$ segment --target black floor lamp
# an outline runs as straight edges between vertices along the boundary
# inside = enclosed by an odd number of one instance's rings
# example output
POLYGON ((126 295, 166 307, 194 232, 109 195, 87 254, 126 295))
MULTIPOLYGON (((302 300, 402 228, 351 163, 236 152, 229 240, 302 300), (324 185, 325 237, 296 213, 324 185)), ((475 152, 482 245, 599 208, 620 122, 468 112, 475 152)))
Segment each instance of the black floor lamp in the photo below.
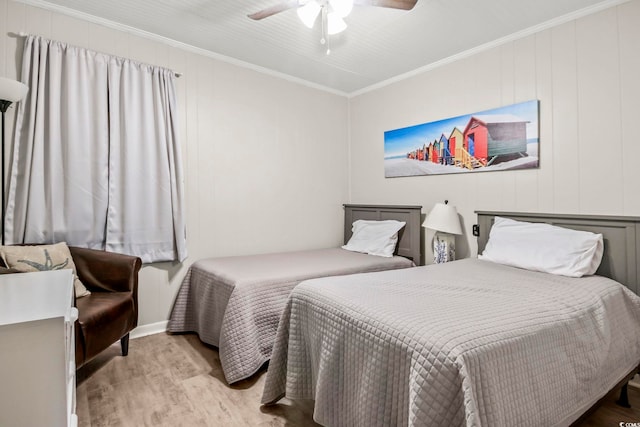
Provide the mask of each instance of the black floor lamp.
POLYGON ((0 109, 2 116, 1 143, 1 184, 0 188, 2 192, 0 209, 1 213, 1 244, 5 244, 5 163, 5 114, 7 110, 12 103, 20 101, 26 94, 28 89, 26 85, 16 80, 0 77, 0 109))

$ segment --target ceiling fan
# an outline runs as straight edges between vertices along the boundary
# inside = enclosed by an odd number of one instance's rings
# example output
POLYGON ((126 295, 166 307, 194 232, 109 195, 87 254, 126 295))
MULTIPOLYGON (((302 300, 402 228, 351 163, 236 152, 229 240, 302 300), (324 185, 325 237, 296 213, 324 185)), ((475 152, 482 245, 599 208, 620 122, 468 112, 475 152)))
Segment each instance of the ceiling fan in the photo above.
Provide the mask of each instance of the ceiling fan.
MULTIPOLYGON (((248 15, 248 17, 254 20, 260 20, 291 9, 297 9, 297 13, 303 24, 309 28, 313 28, 319 16, 321 16, 322 33, 321 44, 327 43, 327 36, 339 33, 346 29, 347 25, 343 18, 350 14, 354 5, 363 6, 372 6, 405 10, 411 10, 415 5, 418 0, 288 0, 254 13, 248 15)), ((327 54, 330 54, 330 50, 327 45, 327 54)))

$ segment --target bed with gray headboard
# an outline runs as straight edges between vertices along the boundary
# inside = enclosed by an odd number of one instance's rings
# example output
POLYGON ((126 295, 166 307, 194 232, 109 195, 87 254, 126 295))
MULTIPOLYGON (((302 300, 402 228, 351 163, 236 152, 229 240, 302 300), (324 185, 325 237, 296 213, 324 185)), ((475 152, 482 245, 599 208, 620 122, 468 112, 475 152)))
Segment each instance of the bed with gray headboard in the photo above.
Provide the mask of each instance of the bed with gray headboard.
MULTIPOLYGON (((545 222, 558 226, 603 234, 603 260, 596 275, 562 275, 474 258, 393 271, 316 279, 299 284, 291 293, 278 330, 262 397, 263 404, 272 404, 284 397, 315 400, 314 419, 322 425, 342 425, 349 419, 364 425, 571 425, 610 390, 623 384, 637 368, 640 360, 640 298, 634 293, 638 291, 638 250, 640 218, 542 214, 478 211, 478 252, 484 251, 496 215, 526 222, 545 222)), ((526 236, 537 235, 517 224, 511 239, 492 241, 492 246, 508 253, 518 248, 530 255, 561 234, 573 244, 578 235, 547 228, 549 234, 525 244, 526 236)), ((550 257, 557 260, 565 249, 557 247, 550 257)), ((589 235, 596 247, 600 248, 598 237, 589 235)))
POLYGON ((479 255, 484 249, 489 237, 490 230, 496 216, 529 222, 541 222, 572 229, 602 234, 604 241, 604 255, 596 274, 611 278, 623 284, 637 294, 640 292, 640 217, 589 215, 580 215, 486 211, 476 211, 479 229, 479 233, 477 241, 479 255))
MULTIPOLYGON (((477 237, 478 249, 478 254, 482 254, 489 239, 490 232, 496 216, 521 221, 537 223, 546 223, 570 229, 602 234, 604 245, 604 253, 596 274, 610 278, 622 284, 638 295, 640 291, 640 217, 624 216, 567 214, 529 213, 490 211, 476 211, 478 223, 477 237)), ((627 382, 637 373, 640 366, 636 366, 616 384, 613 389, 621 388, 620 405, 628 407, 627 382)), ((574 423, 576 425, 601 403, 604 398, 597 402, 574 423)))
POLYGON ((417 265, 423 265, 422 258, 421 219, 421 211, 422 207, 417 205, 376 205, 354 204, 345 204, 344 231, 344 243, 346 244, 352 235, 352 224, 357 220, 395 220, 405 222, 405 226, 398 234, 398 242, 396 250, 396 254, 410 259, 417 265))
POLYGON ((344 238, 345 244, 351 236, 352 225, 355 220, 397 220, 407 223, 398 233, 398 242, 395 256, 385 257, 353 252, 336 247, 324 249, 254 255, 208 258, 197 261, 189 268, 178 292, 168 323, 168 331, 176 333, 195 332, 203 342, 218 347, 222 368, 227 382, 231 384, 251 376, 269 360, 278 322, 290 291, 301 281, 312 278, 406 268, 421 264, 421 206, 357 205, 347 203, 344 207, 344 238))

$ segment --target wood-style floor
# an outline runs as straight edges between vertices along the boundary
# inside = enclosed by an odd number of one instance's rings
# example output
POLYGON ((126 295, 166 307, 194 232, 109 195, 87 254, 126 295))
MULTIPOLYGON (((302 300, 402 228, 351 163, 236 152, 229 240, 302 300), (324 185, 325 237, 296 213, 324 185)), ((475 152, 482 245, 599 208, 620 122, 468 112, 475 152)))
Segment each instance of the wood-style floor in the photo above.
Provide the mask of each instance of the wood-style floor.
MULTIPOLYGON (((130 341, 129 356, 120 357, 119 345, 114 345, 77 372, 77 411, 80 427, 119 426, 190 426, 318 426, 312 421, 313 401, 302 402, 285 400, 271 407, 261 407, 259 403, 265 378, 265 371, 230 388, 225 383, 216 349, 202 344, 195 334, 177 335, 157 334, 130 341)), ((640 423, 640 391, 629 387, 631 409, 621 408, 614 403, 617 396, 610 395, 604 404, 580 425, 584 427, 618 427, 622 423, 640 423)))

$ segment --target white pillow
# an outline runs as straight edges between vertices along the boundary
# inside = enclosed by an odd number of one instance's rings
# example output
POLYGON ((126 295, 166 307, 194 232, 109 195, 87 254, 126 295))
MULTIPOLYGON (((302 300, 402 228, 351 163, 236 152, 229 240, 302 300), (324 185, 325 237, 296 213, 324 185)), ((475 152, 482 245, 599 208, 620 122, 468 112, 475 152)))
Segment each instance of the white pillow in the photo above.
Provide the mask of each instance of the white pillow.
POLYGON ((405 226, 405 222, 393 220, 374 221, 364 220, 357 220, 353 222, 352 229, 353 234, 346 245, 342 246, 342 248, 350 251, 366 253, 372 255, 387 257, 392 257, 397 243, 398 238, 397 234, 400 229, 405 226))
POLYGON ((594 274, 600 264, 603 254, 603 235, 584 231, 578 231, 543 223, 530 223, 495 216, 495 222, 491 229, 488 242, 483 253, 477 258, 498 263, 531 270, 572 277, 580 277, 594 274))

